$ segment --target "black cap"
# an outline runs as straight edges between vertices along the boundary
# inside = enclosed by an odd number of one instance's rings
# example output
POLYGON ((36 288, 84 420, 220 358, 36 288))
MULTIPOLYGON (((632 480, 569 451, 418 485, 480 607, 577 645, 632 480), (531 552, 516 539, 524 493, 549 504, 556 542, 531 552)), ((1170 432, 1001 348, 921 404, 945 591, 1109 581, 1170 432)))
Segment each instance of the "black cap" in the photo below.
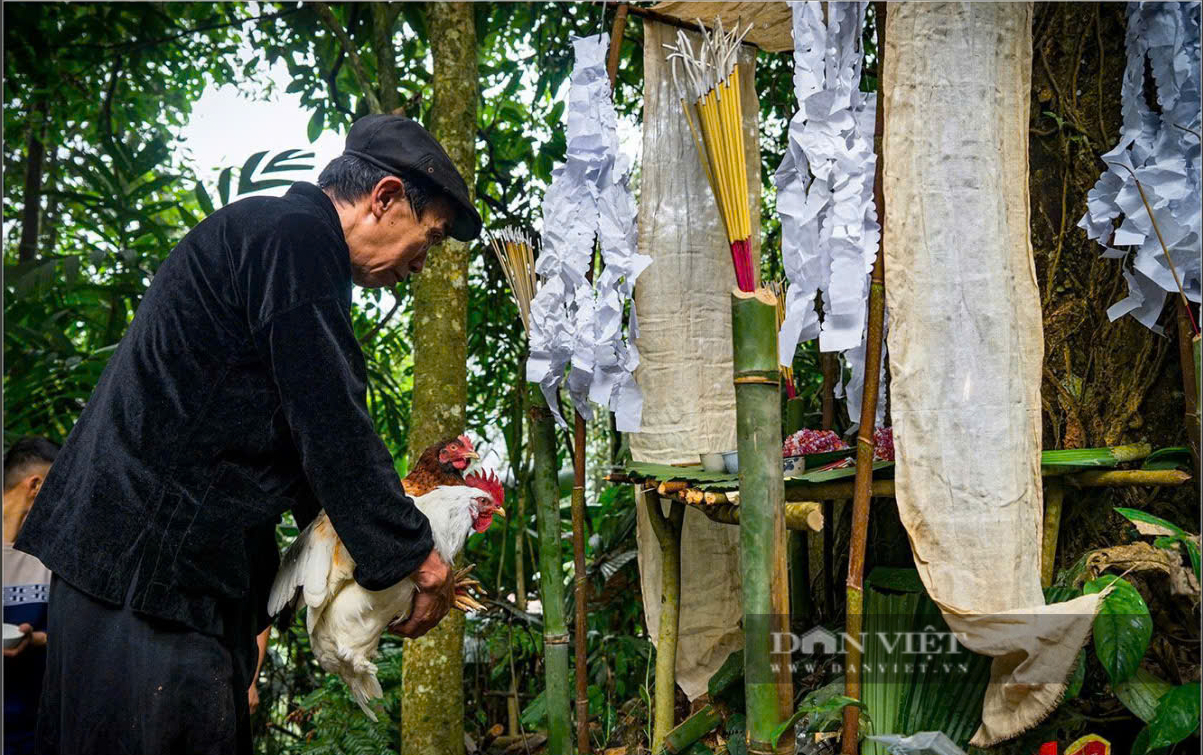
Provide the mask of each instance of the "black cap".
POLYGON ((462 241, 473 240, 479 236, 483 224, 480 215, 472 204, 465 181, 437 140, 417 122, 400 115, 372 114, 355 121, 348 134, 344 154, 355 156, 391 173, 396 173, 404 170, 419 174, 444 191, 451 202, 455 214, 451 222, 449 232, 452 237, 462 241))

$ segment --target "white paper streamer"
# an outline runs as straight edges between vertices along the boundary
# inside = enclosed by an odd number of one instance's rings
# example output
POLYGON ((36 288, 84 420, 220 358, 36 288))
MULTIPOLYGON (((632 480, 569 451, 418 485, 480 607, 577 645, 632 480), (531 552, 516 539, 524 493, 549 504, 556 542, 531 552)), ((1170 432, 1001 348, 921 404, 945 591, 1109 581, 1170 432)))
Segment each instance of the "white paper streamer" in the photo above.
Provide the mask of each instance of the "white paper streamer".
POLYGON ((1139 179, 1189 300, 1199 303, 1202 277, 1200 254, 1201 224, 1200 155, 1200 6, 1199 2, 1128 4, 1127 61, 1121 92, 1123 123, 1119 144, 1101 158, 1109 165, 1087 197, 1088 211, 1077 224, 1105 248, 1102 257, 1126 260, 1135 251, 1130 269, 1122 269, 1130 294, 1107 309, 1111 321, 1128 313, 1154 332, 1163 332, 1156 324, 1168 292, 1176 293, 1178 288, 1135 182, 1139 179), (1160 114, 1150 109, 1144 85, 1147 62, 1153 77, 1160 114), (1122 216, 1118 229, 1113 222, 1122 216))
MULTIPOLYGON (((774 178, 778 189, 777 207, 782 223, 782 253, 789 285, 785 318, 779 336, 779 358, 782 364, 791 364, 798 342, 818 338, 820 351, 860 350, 845 358, 851 365, 863 360, 869 277, 881 237, 872 192, 876 161, 873 148, 876 96, 858 91, 862 55, 861 38, 867 2, 830 2, 828 24, 824 24, 821 2, 791 2, 795 61, 794 86, 800 108, 789 124, 787 151, 774 178), (822 291, 823 319, 821 330, 814 302, 817 293, 822 291)), ((859 387, 854 402, 848 393, 850 417, 859 419, 859 387)))
POLYGON ((640 359, 634 343, 638 330, 632 294, 638 275, 652 262, 650 257, 637 252, 634 200, 628 185, 630 160, 619 152, 615 113, 605 67, 608 39, 607 34, 574 39, 575 63, 570 79, 566 163, 556 168, 543 202, 542 250, 535 269, 544 282, 531 304, 531 328, 527 380, 538 382, 559 424, 567 426, 558 409, 557 392, 568 367, 567 385, 576 409, 585 419, 593 419, 589 400, 614 411, 619 432, 639 431, 643 397, 632 375, 640 359), (595 238, 599 239, 605 268, 593 287, 585 277, 592 259, 595 238), (630 303, 629 338, 623 335, 623 313, 630 303))

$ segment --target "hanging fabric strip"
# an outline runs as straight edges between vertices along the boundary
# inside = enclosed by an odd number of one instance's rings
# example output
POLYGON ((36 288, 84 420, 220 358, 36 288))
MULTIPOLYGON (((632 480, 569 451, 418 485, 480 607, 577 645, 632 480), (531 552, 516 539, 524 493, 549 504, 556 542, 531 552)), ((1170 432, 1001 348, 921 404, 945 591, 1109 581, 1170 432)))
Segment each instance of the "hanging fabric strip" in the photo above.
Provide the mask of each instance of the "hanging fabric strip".
POLYGON ((629 187, 630 161, 619 150, 615 112, 605 68, 608 35, 574 38, 575 64, 571 75, 567 119, 567 154, 565 163, 557 167, 543 201, 542 251, 535 269, 544 282, 531 304, 530 356, 526 378, 540 386, 559 424, 567 425, 558 410, 558 391, 568 368, 567 386, 576 410, 586 419, 592 419, 590 400, 614 411, 619 432, 639 430, 643 397, 632 375, 639 358, 634 345, 637 323, 632 296, 636 279, 652 260, 637 251, 634 200, 629 187), (595 240, 599 240, 605 268, 594 287, 586 277, 593 258, 595 240), (628 302, 631 308, 628 335, 623 334, 623 318, 628 302))
POLYGON ((1165 253, 1167 248, 1188 300, 1200 302, 1201 287, 1201 188, 1200 3, 1128 3, 1127 64, 1121 89, 1123 123, 1119 144, 1101 158, 1108 167, 1087 197, 1087 211, 1077 225, 1104 247, 1103 257, 1121 259, 1122 273, 1128 284, 1129 295, 1106 310, 1111 321, 1128 314, 1159 334, 1163 330, 1156 324, 1167 294, 1179 291, 1165 253), (1160 113, 1151 110, 1145 86, 1147 70, 1151 72, 1160 113), (1162 236, 1159 240, 1143 200, 1147 200, 1162 236), (1123 217, 1117 229, 1115 219, 1123 217))

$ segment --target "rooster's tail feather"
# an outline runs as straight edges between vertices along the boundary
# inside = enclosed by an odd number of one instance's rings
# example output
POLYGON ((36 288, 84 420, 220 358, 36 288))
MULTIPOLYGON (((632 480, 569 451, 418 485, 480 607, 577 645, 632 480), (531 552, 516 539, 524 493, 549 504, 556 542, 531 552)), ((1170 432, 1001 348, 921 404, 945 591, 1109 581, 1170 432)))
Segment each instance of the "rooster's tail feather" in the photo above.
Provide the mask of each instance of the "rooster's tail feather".
POLYGON ((364 712, 373 722, 377 722, 377 716, 370 706, 370 701, 383 697, 382 687, 373 671, 351 672, 344 678, 357 703, 364 712))

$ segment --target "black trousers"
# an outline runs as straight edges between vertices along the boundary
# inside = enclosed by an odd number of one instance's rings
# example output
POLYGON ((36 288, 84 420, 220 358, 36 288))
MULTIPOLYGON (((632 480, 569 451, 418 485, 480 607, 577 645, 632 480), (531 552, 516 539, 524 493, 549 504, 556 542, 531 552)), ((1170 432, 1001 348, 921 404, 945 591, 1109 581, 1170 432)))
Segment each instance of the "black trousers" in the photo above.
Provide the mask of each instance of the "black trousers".
POLYGON ((50 587, 47 667, 36 727, 39 755, 248 755, 252 753, 247 693, 257 658, 253 625, 233 612, 226 638, 211 637, 174 623, 163 621, 98 601, 55 576, 50 587))

